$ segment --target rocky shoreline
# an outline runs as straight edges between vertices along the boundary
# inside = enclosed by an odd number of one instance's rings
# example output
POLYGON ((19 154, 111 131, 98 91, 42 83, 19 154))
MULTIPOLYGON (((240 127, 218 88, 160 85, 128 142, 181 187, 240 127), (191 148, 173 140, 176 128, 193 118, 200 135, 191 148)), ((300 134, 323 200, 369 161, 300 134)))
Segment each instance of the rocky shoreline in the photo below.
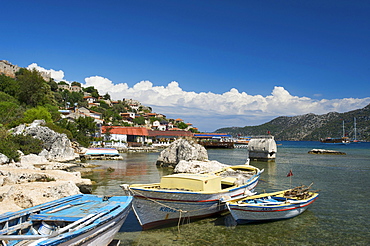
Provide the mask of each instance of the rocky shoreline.
POLYGON ((19 134, 30 135, 43 141, 44 142, 43 149, 38 155, 33 154, 27 155, 21 154, 20 161, 16 162, 10 160, 4 155, 0 153, 0 213, 15 211, 27 208, 64 197, 81 193, 91 193, 92 187, 92 180, 81 178, 81 172, 71 171, 73 168, 84 166, 75 162, 79 160, 79 155, 82 149, 78 148, 76 144, 72 144, 65 134, 56 133, 47 127, 43 126, 44 121, 36 121, 31 124, 23 124, 11 130, 12 134, 19 134))

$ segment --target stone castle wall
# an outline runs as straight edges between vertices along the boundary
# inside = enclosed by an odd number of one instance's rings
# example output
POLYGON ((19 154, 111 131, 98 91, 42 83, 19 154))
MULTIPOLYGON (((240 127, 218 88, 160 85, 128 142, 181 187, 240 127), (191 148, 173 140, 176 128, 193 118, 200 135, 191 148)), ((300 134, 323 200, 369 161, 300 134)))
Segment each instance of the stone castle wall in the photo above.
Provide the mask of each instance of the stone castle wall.
MULTIPOLYGON (((9 77, 15 78, 15 74, 20 68, 19 66, 11 64, 9 61, 4 60, 0 60, 0 74, 3 74, 9 77)), ((51 74, 47 72, 45 72, 39 71, 40 75, 42 76, 45 81, 49 81, 51 78, 51 74)))
POLYGON ((14 65, 9 62, 5 60, 0 60, 0 74, 3 74, 9 77, 15 78, 15 73, 21 68, 16 65, 14 65))

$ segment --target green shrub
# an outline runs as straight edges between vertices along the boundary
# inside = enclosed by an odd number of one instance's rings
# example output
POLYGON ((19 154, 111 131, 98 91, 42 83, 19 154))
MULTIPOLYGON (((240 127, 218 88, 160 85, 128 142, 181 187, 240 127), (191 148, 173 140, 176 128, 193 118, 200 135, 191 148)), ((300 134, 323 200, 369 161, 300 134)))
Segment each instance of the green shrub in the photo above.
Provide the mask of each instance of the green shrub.
POLYGON ((10 139, 18 148, 20 150, 26 155, 31 154, 38 154, 42 151, 43 147, 43 141, 40 140, 33 137, 29 135, 13 135, 15 136, 10 136, 10 139))
POLYGON ((15 161, 19 161, 20 154, 18 152, 18 145, 13 142, 10 138, 4 138, 0 140, 0 153, 1 153, 5 155, 10 159, 15 161))

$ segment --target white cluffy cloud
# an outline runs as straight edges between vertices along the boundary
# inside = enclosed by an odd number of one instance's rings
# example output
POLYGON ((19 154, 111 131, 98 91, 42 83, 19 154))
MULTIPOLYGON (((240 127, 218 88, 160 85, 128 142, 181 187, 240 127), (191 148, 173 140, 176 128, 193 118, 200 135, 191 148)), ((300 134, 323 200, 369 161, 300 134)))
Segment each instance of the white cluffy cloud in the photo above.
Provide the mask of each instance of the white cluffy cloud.
POLYGON ((37 63, 32 63, 26 68, 29 69, 36 69, 38 71, 43 72, 50 73, 51 77, 52 78, 57 82, 59 82, 63 80, 64 76, 64 72, 61 70, 57 71, 52 69, 49 69, 49 70, 39 66, 38 65, 37 63))
POLYGON ((234 88, 227 92, 221 94, 217 94, 210 92, 203 92, 199 93, 183 91, 178 82, 173 81, 166 86, 155 86, 149 81, 143 81, 139 82, 130 88, 126 83, 119 84, 115 84, 108 79, 98 76, 85 78, 86 86, 93 86, 98 89, 100 94, 109 93, 113 99, 131 98, 139 101, 146 106, 151 106, 154 111, 162 113, 170 117, 181 117, 186 121, 193 123, 193 125, 204 131, 212 131, 222 127, 254 125, 264 123, 278 116, 291 116, 309 113, 322 114, 330 112, 344 112, 361 108, 370 103, 370 97, 361 99, 355 98, 350 98, 327 100, 326 99, 318 100, 306 97, 300 97, 291 95, 284 87, 279 86, 275 86, 270 95, 266 96, 256 95, 249 95, 245 92, 240 92, 234 88))

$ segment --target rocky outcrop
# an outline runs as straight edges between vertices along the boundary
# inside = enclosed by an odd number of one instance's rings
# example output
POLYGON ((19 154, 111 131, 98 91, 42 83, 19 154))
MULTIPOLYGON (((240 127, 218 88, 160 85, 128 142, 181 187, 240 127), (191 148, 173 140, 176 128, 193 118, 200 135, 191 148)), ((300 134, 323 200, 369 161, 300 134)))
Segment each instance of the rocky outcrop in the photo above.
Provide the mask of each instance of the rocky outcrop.
POLYGON ((47 186, 42 182, 24 183, 16 185, 8 185, 0 186, 0 214, 12 211, 16 211, 34 206, 68 196, 78 194, 80 193, 79 188, 71 181, 55 181, 53 182, 49 182, 47 186))
POLYGON ((23 165, 20 163, 11 163, 6 165, 1 165, 0 176, 0 213, 11 211, 15 211, 26 208, 57 199, 68 196, 81 193, 91 193, 92 184, 90 180, 81 178, 80 172, 67 172, 59 170, 41 170, 35 167, 30 168, 30 164, 23 165))
POLYGON ((189 161, 181 160, 176 166, 174 170, 174 173, 201 173, 214 172, 226 167, 230 165, 223 164, 219 162, 214 160, 210 161, 209 160, 205 161, 189 161))
POLYGON ((208 155, 207 151, 203 146, 191 141, 184 139, 179 139, 175 141, 168 147, 161 152, 157 160, 157 165, 159 166, 170 167, 174 168, 181 160, 190 161, 203 161, 208 160, 208 155))
POLYGON ((18 127, 11 129, 13 134, 17 134, 30 135, 42 141, 44 149, 39 155, 45 157, 48 161, 55 162, 64 162, 74 160, 78 157, 73 148, 71 142, 65 134, 56 133, 48 127, 42 126, 46 123, 42 120, 35 120, 33 123, 28 125, 24 124, 18 126, 18 127))
POLYGON ((338 151, 333 150, 317 149, 313 149, 311 150, 307 153, 312 154, 324 154, 339 155, 346 155, 346 153, 338 151))

